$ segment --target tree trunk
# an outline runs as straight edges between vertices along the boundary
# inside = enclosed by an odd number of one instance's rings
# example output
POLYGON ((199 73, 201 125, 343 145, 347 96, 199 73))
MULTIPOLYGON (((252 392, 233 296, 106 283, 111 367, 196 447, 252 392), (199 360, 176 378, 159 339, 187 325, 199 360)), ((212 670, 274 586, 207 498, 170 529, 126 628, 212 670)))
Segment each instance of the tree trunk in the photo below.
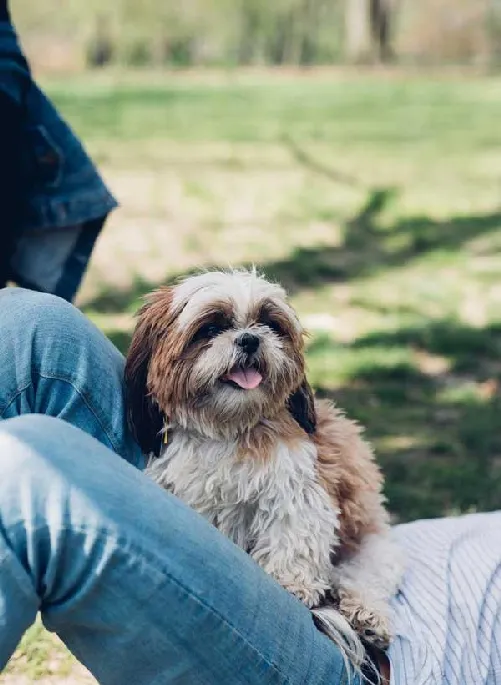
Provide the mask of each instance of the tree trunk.
POLYGON ((246 0, 242 0, 240 8, 240 31, 239 42, 237 50, 237 55, 238 63, 242 65, 248 65, 255 61, 257 48, 260 19, 258 11, 254 5, 246 0))
POLYGON ((390 61, 393 57, 393 52, 391 42, 391 26, 393 10, 393 4, 392 0, 370 0, 370 16, 371 32, 373 48, 373 55, 377 61, 384 63, 390 61))
POLYGON ((303 0, 302 13, 302 28, 300 62, 301 65, 308 66, 315 63, 318 59, 319 14, 320 12, 320 5, 319 0, 303 0))
POLYGON ((391 40, 392 36, 391 32, 393 15, 395 10, 396 0, 346 0, 346 55, 349 61, 356 63, 373 62, 386 62, 391 60, 393 56, 391 40))
POLYGON ((346 56, 348 60, 353 63, 363 63, 371 60, 372 54, 372 40, 370 8, 369 0, 345 0, 345 35, 346 39, 345 44, 346 56))

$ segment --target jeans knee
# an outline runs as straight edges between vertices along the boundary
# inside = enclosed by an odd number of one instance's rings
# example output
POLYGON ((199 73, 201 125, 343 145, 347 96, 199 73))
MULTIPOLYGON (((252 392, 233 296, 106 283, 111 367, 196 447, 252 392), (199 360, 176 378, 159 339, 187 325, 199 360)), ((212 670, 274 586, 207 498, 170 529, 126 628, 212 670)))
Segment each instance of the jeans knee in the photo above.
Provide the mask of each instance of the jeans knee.
POLYGON ((15 307, 19 305, 36 306, 42 304, 47 304, 57 306, 68 304, 65 300, 52 294, 40 292, 19 287, 8 287, 0 290, 0 305, 3 307, 15 307))
POLYGON ((0 291, 0 314, 3 325, 3 330, 15 335, 17 331, 26 334, 27 330, 56 323, 61 326, 73 325, 80 315, 77 309, 61 298, 50 294, 27 290, 22 288, 7 288, 0 291))
POLYGON ((2 325, 0 332, 0 364, 2 360, 1 354, 7 354, 4 364, 12 364, 12 359, 23 368, 16 371, 25 375, 35 371, 72 381, 77 374, 77 367, 94 363, 100 360, 110 369, 122 374, 123 359, 120 354, 90 320, 85 317, 76 307, 57 296, 15 288, 0 290, 0 318, 2 325))
MULTIPOLYGON (((51 470, 52 476, 48 479, 54 481, 55 470, 51 467, 60 461, 61 448, 67 439, 68 435, 81 432, 61 419, 37 414, 27 414, 0 422, 0 493, 5 489, 9 490, 9 483, 15 482, 19 486, 27 474, 30 481, 34 480, 42 489, 44 480, 44 474, 51 470)), ((59 464, 57 471, 62 471, 59 464)))
POLYGON ((126 426, 123 379, 124 358, 101 331, 74 306, 55 296, 13 289, 0 292, 0 419, 31 413, 63 417, 116 451, 134 464, 142 464, 142 457, 126 426))
POLYGON ((0 413, 3 404, 8 402, 39 376, 63 378, 72 381, 83 356, 91 356, 91 340, 97 337, 92 325, 79 310, 60 298, 52 295, 14 288, 0 291, 0 320, 2 324, 0 331, 0 413))
POLYGON ((29 439, 27 439, 26 430, 30 433, 38 426, 44 430, 50 429, 51 427, 44 428, 45 418, 34 415, 27 415, 10 419, 0 422, 0 490, 2 501, 6 501, 3 493, 15 491, 19 488, 23 488, 24 474, 30 475, 36 472, 41 478, 43 470, 40 455, 33 448, 29 439), (38 421, 41 417, 42 422, 38 421))

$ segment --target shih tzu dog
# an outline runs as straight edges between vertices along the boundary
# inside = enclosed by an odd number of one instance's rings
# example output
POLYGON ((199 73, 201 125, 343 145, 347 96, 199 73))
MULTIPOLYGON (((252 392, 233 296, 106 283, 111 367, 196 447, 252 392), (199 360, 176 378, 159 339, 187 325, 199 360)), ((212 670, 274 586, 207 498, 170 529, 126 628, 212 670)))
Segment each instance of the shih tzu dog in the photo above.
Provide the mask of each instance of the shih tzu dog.
POLYGON ((282 288, 251 271, 206 272, 152 293, 140 311, 125 369, 131 427, 143 451, 152 455, 148 470, 153 479, 192 507, 249 554, 268 573, 312 610, 318 625, 359 664, 364 656, 363 642, 384 648, 390 640, 389 599, 396 591, 402 571, 400 558, 389 536, 389 526, 381 492, 382 479, 368 444, 361 437, 360 429, 330 402, 315 400, 305 375, 304 331, 282 288))

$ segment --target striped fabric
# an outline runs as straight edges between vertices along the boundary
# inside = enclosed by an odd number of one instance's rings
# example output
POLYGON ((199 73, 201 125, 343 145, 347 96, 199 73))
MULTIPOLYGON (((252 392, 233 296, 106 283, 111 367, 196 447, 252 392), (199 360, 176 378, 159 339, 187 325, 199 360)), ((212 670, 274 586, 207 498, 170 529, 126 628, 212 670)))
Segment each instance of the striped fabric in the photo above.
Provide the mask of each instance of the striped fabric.
POLYGON ((407 555, 407 569, 402 588, 393 603, 396 639, 388 651, 392 667, 391 685, 501 685, 501 512, 487 514, 475 514, 453 519, 429 520, 398 526, 394 530, 395 537, 407 555))

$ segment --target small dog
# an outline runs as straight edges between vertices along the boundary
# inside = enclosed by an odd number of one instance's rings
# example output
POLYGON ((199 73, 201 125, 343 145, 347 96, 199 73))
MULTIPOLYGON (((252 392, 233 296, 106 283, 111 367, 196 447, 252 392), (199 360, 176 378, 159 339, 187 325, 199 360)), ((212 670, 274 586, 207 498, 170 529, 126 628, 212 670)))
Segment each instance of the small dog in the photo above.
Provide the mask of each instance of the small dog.
POLYGON ((154 480, 186 502, 244 550, 279 583, 313 610, 317 623, 359 664, 363 659, 362 641, 382 648, 390 643, 389 600, 396 590, 403 570, 399 555, 388 535, 389 526, 381 492, 382 478, 359 428, 331 403, 315 400, 305 375, 304 331, 282 288, 251 271, 206 272, 152 293, 140 311, 125 367, 131 428, 144 452, 154 454, 147 470, 154 480))

